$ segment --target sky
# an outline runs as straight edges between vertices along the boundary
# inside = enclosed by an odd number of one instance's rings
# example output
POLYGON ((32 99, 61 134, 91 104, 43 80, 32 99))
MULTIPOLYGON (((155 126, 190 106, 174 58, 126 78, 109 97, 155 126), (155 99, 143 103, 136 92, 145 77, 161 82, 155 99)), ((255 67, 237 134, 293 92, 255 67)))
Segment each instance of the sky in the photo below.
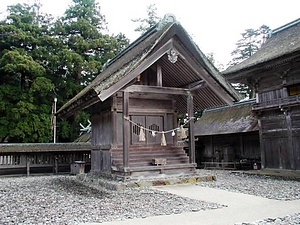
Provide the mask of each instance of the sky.
MULTIPOLYGON (((182 1, 174 0, 95 0, 101 5, 101 13, 105 15, 110 33, 114 34, 123 33, 133 42, 140 34, 133 31, 138 25, 130 20, 147 17, 147 7, 153 3, 157 8, 157 15, 162 18, 165 14, 170 13, 175 15, 176 19, 186 30, 195 42, 205 54, 209 53, 213 53, 217 64, 223 64, 225 67, 232 58, 230 53, 236 48, 235 44, 241 37, 242 32, 249 28, 257 29, 263 24, 275 29, 292 21, 300 18, 300 0, 192 0, 186 0, 182 1)), ((56 17, 61 16, 73 0, 39 0, 42 5, 41 10, 56 17)), ((0 0, 0 13, 5 12, 7 5, 11 5, 17 3, 31 3, 36 0, 0 0)))

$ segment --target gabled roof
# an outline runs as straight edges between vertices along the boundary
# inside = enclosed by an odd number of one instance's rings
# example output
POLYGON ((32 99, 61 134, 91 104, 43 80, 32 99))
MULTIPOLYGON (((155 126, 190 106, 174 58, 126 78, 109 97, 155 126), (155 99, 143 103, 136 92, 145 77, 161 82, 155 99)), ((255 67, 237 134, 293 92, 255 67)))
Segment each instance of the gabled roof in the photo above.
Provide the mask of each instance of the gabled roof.
MULTIPOLYGON (((175 19, 173 15, 169 15, 143 35, 121 52, 117 56, 107 63, 102 72, 86 87, 62 107, 57 111, 58 116, 65 117, 72 115, 75 112, 83 109, 100 101, 104 101, 120 90, 125 87, 141 73, 148 68, 152 67, 155 62, 160 61, 163 69, 163 87, 195 88, 202 80, 204 85, 200 90, 194 90, 194 100, 195 110, 201 110, 219 105, 231 104, 240 97, 234 89, 208 60, 183 28, 175 19), (169 61, 167 53, 172 49, 176 49, 179 53, 178 61, 172 65, 169 61)), ((185 98, 178 96, 178 103, 186 106, 185 98)))
POLYGON ((255 102, 255 100, 248 100, 250 101, 237 103, 232 106, 228 106, 206 110, 204 112, 202 116, 195 124, 194 128, 195 132, 195 136, 212 135, 224 134, 237 133, 241 133, 254 131, 258 131, 258 123, 256 117, 252 114, 251 110, 252 106, 255 102))
POLYGON ((279 59, 281 60, 291 56, 296 53, 299 54, 300 50, 300 18, 280 27, 272 31, 270 36, 267 40, 256 53, 254 53, 251 57, 236 65, 227 69, 221 73, 226 76, 238 73, 245 71, 250 70, 256 67, 257 69, 261 65, 279 59))

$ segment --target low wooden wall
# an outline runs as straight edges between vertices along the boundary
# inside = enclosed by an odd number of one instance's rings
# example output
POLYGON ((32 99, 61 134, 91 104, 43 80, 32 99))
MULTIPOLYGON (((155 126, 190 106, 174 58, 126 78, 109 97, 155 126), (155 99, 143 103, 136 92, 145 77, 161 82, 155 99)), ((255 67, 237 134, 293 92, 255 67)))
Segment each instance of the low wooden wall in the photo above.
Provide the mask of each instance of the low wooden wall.
POLYGON ((29 175, 33 173, 69 173, 71 164, 77 161, 85 161, 85 168, 87 172, 90 170, 91 160, 91 145, 87 143, 60 143, 56 144, 52 143, 43 144, 39 143, 32 143, 28 144, 0 144, 0 175, 21 174, 25 174, 29 175))

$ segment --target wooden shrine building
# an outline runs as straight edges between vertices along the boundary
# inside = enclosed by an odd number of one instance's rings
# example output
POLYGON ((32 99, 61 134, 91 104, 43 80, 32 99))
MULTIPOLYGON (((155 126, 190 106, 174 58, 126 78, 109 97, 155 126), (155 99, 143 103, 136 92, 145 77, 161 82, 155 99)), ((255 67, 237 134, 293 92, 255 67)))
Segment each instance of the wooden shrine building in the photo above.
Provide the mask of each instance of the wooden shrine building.
POLYGON ((255 89, 256 93, 256 104, 253 105, 252 111, 256 113, 259 125, 261 153, 262 168, 282 169, 291 170, 300 170, 300 18, 294 21, 272 31, 271 35, 258 51, 248 59, 237 65, 222 72, 230 82, 238 82, 246 84, 255 89))
POLYGON ((260 159, 261 155, 259 137, 258 121, 255 115, 252 111, 252 107, 255 102, 255 98, 247 101, 243 101, 236 103, 232 106, 224 106, 205 110, 202 116, 195 124, 196 151, 196 160, 198 167, 203 168, 234 169, 251 169, 255 163, 259 169, 260 165, 260 159))
POLYGON ((144 175, 154 175, 159 173, 174 174, 194 171, 196 166, 195 159, 194 125, 193 116, 195 111, 199 111, 209 108, 224 105, 232 105, 234 101, 238 100, 238 95, 232 87, 207 59, 180 24, 175 19, 174 15, 167 15, 164 19, 136 40, 114 58, 108 62, 102 72, 86 87, 82 91, 63 106, 58 112, 58 116, 65 118, 80 110, 89 107, 92 115, 92 136, 91 173, 98 174, 105 174, 113 177, 128 178, 144 175), (179 128, 177 118, 177 114, 189 114, 186 122, 189 126, 189 150, 188 155, 178 143, 178 134, 179 128))

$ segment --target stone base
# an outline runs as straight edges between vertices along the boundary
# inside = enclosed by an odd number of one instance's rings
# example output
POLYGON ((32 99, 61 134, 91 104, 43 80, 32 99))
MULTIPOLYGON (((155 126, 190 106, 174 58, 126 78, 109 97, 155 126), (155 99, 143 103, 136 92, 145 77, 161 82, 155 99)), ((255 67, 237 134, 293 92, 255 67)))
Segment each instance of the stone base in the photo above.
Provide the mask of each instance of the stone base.
POLYGON ((97 175, 89 174, 78 174, 76 179, 84 185, 92 187, 97 189, 104 190, 108 190, 117 191, 124 190, 128 188, 133 188, 146 187, 157 186, 172 185, 183 184, 212 181, 216 181, 216 176, 212 175, 205 175, 197 174, 189 175, 167 176, 166 175, 162 176, 143 178, 134 180, 124 181, 117 181, 97 175))

